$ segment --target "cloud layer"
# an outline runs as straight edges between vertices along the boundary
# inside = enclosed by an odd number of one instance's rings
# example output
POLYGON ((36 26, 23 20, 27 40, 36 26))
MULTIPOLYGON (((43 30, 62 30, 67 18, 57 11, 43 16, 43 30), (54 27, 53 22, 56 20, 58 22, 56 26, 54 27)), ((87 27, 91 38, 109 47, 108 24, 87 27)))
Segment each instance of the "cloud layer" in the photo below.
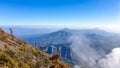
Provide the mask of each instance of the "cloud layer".
POLYGON ((102 56, 99 54, 97 52, 94 48, 90 47, 90 44, 91 40, 90 40, 83 35, 75 34, 69 38, 69 42, 70 40, 72 42, 72 46, 71 44, 70 46, 73 52, 77 57, 73 57, 75 58, 79 61, 77 62, 81 64, 77 64, 73 67, 76 68, 120 68, 120 48, 113 48, 111 52, 112 53, 107 54, 104 56, 102 56), (82 60, 83 64, 80 63, 82 60))
POLYGON ((120 48, 114 48, 110 54, 106 55, 106 58, 102 58, 99 62, 99 64, 101 67, 102 68, 120 68, 120 48))

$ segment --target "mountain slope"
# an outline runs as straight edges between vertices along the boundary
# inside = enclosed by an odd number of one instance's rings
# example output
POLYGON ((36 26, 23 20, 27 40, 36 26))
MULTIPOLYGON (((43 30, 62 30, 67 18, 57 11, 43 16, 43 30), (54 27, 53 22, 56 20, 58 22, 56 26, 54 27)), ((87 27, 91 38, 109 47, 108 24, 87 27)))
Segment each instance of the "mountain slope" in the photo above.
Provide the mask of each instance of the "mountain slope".
POLYGON ((60 68, 69 68, 71 67, 67 64, 57 59, 55 64, 53 61, 53 60, 48 59, 51 57, 51 56, 38 49, 37 47, 32 46, 25 42, 17 38, 11 34, 9 34, 5 32, 1 29, 0 30, 0 67, 4 67, 15 68, 42 68, 40 67, 45 68, 49 68, 47 67, 51 68, 52 67, 57 68, 55 67, 60 68))

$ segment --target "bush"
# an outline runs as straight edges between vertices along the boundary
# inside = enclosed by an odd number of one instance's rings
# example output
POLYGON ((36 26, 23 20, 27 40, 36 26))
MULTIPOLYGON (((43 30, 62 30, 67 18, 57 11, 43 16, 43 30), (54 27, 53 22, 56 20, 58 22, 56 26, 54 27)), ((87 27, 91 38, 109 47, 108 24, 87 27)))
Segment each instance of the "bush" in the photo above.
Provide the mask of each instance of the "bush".
POLYGON ((49 59, 52 60, 58 60, 60 58, 60 54, 55 54, 49 59))
POLYGON ((7 50, 8 46, 8 45, 4 44, 4 46, 7 50))

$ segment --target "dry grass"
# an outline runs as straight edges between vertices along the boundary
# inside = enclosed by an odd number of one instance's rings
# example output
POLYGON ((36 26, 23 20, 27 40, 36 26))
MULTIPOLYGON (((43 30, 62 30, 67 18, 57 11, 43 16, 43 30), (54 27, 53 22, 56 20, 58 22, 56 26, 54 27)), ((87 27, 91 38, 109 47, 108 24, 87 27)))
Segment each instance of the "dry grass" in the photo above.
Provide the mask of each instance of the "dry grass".
POLYGON ((53 55, 52 57, 49 55, 44 52, 40 50, 36 47, 30 45, 22 40, 21 40, 17 38, 11 34, 9 34, 5 32, 1 29, 0 30, 0 67, 16 68, 50 68, 48 67, 52 68, 50 67, 57 68, 70 68, 69 65, 68 65, 65 63, 61 61, 59 61, 60 55, 58 54, 53 55), (49 59, 50 57, 52 58, 50 59, 49 59))

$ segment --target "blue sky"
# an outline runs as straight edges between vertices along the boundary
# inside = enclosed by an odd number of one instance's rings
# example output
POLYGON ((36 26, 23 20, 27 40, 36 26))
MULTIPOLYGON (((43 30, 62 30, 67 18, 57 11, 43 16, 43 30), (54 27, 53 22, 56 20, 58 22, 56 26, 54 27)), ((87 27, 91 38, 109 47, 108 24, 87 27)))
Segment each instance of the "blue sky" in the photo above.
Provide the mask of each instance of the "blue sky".
POLYGON ((120 0, 0 0, 0 25, 42 25, 57 26, 61 26, 68 27, 66 26, 73 27, 80 27, 80 25, 88 26, 93 25, 91 26, 98 25, 102 25, 102 26, 107 24, 107 25, 119 24, 120 5, 119 7, 120 2, 119 2, 120 0))

